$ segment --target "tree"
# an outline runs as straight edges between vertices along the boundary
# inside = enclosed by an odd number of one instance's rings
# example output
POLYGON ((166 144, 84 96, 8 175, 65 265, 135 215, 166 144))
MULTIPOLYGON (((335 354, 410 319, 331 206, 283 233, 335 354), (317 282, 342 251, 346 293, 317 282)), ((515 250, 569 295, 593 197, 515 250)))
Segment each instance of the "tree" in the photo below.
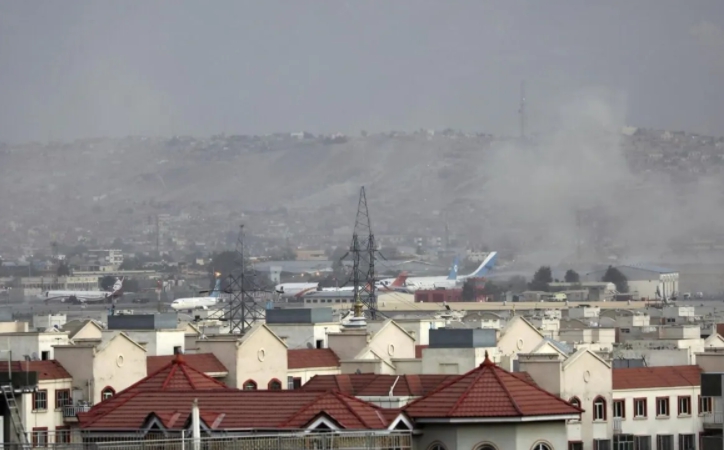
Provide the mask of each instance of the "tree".
POLYGON ((578 273, 571 269, 569 269, 565 274, 565 282, 570 283, 580 283, 580 277, 578 273))
POLYGON ((114 277, 109 275, 105 275, 107 276, 102 277, 99 284, 100 284, 101 289, 105 291, 109 291, 112 290, 113 286, 114 285, 116 281, 116 277, 114 277))
POLYGON ((535 273, 532 280, 529 284, 529 289, 535 291, 549 291, 549 284, 553 281, 551 268, 548 266, 541 266, 535 273))
POLYGON ((605 282, 612 283, 616 285, 616 290, 620 293, 627 293, 629 289, 626 276, 613 266, 609 266, 601 280, 605 282))
POLYGON ((70 269, 66 262, 62 260, 58 266, 58 267, 56 272, 57 276, 69 276, 70 274, 70 269))

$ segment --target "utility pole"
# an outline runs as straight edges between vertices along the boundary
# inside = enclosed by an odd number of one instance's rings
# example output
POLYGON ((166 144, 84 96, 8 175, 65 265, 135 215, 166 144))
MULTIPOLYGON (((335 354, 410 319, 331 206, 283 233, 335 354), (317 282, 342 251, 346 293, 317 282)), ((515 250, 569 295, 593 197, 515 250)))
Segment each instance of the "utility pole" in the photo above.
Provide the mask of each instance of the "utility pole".
POLYGON ((229 334, 242 334, 255 323, 265 318, 265 307, 259 298, 254 298, 260 293, 270 293, 259 288, 254 270, 248 261, 248 257, 245 253, 244 230, 244 225, 242 224, 237 238, 235 268, 234 272, 229 274, 229 289, 231 296, 226 314, 230 329, 229 334))
POLYGON ((371 222, 367 205, 365 187, 361 187, 352 241, 349 252, 353 258, 353 272, 352 276, 354 300, 359 300, 366 306, 371 319, 376 319, 378 312, 377 303, 375 267, 375 253, 377 252, 375 238, 371 228, 371 222))
POLYGON ((525 138, 526 117, 526 113, 525 106, 526 108, 525 87, 525 81, 522 81, 520 88, 520 105, 519 109, 520 123, 520 137, 525 138))

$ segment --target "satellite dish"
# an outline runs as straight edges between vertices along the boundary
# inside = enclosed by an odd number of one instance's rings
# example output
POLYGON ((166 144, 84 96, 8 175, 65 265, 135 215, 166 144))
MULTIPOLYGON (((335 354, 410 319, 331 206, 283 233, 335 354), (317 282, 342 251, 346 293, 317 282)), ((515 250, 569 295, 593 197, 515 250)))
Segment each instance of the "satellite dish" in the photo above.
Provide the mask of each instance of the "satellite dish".
POLYGON ((39 359, 39 357, 37 353, 35 352, 34 351, 31 355, 31 359, 34 361, 38 361, 39 359))
POLYGON ((308 349, 312 349, 314 348, 313 346, 309 341, 306 345, 306 346, 308 349))

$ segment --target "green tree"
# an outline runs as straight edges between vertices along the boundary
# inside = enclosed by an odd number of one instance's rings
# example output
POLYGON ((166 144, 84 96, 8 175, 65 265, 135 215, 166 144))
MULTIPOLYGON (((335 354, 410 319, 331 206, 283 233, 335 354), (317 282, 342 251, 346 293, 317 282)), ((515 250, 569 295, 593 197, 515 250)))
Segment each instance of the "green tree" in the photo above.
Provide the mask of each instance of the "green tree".
POLYGON ((565 282, 570 283, 580 283, 580 277, 578 273, 571 269, 570 269, 566 271, 564 279, 565 279, 565 282))
POLYGON ((627 293, 629 289, 627 279, 625 275, 616 268, 612 266, 609 266, 606 271, 601 280, 607 282, 615 284, 616 290, 620 293, 627 293))
POLYGON ((56 272, 57 276, 69 276, 70 274, 70 269, 66 262, 62 260, 59 264, 56 272))
POLYGON ((548 266, 541 266, 535 273, 532 280, 529 284, 529 289, 535 291, 549 291, 549 284, 553 281, 551 268, 548 266))

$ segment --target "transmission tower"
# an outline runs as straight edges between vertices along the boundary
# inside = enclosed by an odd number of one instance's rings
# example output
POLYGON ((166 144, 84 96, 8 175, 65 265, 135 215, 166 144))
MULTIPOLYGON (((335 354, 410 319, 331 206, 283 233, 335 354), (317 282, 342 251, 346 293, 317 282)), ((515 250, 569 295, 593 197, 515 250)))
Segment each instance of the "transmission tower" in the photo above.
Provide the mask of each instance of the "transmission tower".
POLYGON ((234 271, 228 275, 229 283, 228 291, 231 295, 226 314, 230 329, 229 333, 242 334, 257 321, 265 318, 265 308, 260 294, 268 292, 260 289, 256 274, 245 253, 244 238, 244 225, 242 224, 239 231, 236 246, 236 255, 234 271))
POLYGON ((361 187, 352 241, 349 252, 353 259, 353 271, 352 275, 354 298, 359 298, 366 307, 370 318, 374 320, 378 315, 376 293, 375 260, 376 247, 375 238, 371 228, 371 222, 368 209, 364 185, 361 187))

